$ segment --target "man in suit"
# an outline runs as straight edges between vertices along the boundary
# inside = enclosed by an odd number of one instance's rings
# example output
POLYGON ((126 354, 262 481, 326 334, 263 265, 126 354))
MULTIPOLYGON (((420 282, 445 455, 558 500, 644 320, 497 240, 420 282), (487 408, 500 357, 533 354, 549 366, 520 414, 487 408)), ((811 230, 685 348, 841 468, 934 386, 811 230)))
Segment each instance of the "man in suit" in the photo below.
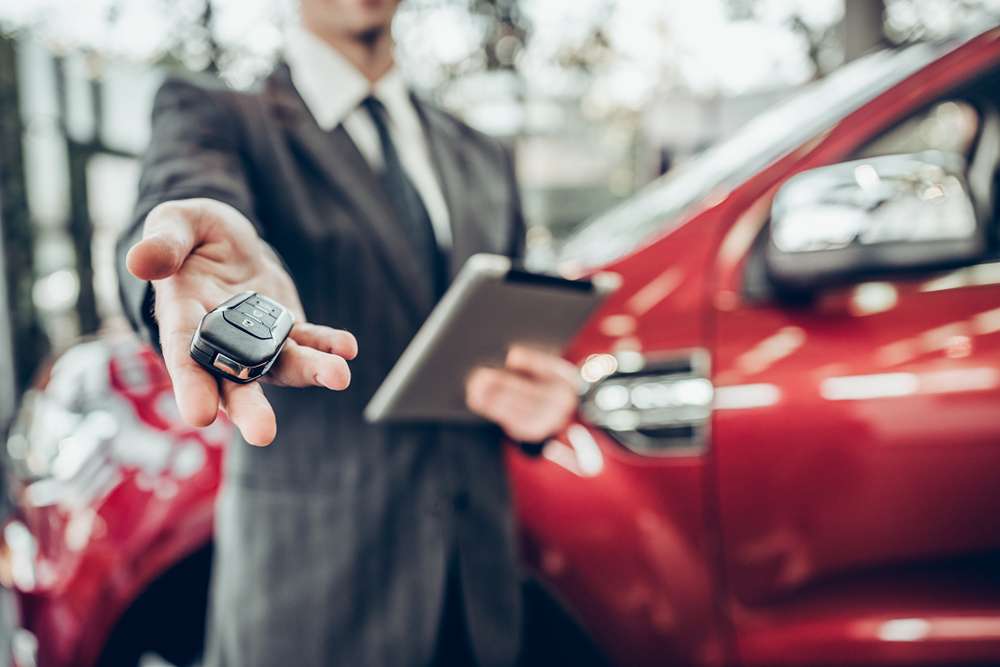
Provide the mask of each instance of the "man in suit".
POLYGON ((207 664, 244 667, 284 665, 510 665, 517 659, 519 629, 518 579, 501 437, 539 442, 562 428, 576 407, 575 368, 556 356, 521 348, 511 350, 506 368, 475 370, 466 386, 468 405, 492 423, 481 427, 428 424, 377 427, 363 422, 362 410, 462 263, 477 251, 519 256, 525 238, 510 154, 502 146, 410 94, 393 64, 390 25, 398 0, 301 0, 301 25, 290 32, 284 61, 256 91, 236 92, 208 83, 169 79, 155 98, 152 141, 146 155, 134 224, 119 242, 119 271, 124 307, 138 328, 161 347, 183 419, 196 426, 211 424, 221 405, 243 437, 228 450, 219 501, 207 664), (297 323, 267 385, 217 382, 188 356, 189 342, 203 314, 233 294, 250 288, 274 298, 294 310, 297 323))

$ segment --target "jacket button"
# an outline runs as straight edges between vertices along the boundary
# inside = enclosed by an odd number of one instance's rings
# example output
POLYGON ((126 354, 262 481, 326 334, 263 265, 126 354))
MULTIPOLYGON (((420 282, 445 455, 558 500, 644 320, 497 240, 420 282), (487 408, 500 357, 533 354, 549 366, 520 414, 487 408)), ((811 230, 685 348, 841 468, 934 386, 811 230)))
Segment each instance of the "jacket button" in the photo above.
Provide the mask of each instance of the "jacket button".
POLYGON ((468 492, 463 490, 456 494, 453 499, 453 506, 458 511, 465 511, 469 505, 469 496, 468 492))

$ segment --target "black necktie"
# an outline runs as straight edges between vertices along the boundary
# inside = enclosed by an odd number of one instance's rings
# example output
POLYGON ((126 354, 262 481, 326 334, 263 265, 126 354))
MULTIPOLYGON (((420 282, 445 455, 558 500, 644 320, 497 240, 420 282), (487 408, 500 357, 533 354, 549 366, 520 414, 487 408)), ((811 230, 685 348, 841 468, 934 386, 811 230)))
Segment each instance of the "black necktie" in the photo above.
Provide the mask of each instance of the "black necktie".
POLYGON ((412 243, 415 259, 423 265, 433 282, 435 296, 439 296, 443 293, 447 280, 447 270, 444 256, 438 247, 430 217, 418 192, 404 169, 388 129, 387 112, 383 104, 376 97, 369 96, 362 101, 361 106, 369 113, 378 135, 383 155, 383 169, 380 176, 396 217, 412 243))

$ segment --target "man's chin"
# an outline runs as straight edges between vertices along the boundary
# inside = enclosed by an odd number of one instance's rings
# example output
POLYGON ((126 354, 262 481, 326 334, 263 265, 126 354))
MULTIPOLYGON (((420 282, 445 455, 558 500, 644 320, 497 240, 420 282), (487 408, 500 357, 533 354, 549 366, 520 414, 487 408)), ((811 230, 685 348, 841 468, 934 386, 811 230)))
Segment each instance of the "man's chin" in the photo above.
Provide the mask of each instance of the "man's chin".
POLYGON ((367 43, 373 43, 391 31, 391 23, 386 23, 382 21, 373 21, 369 23, 362 23, 352 29, 352 35, 355 40, 367 43))

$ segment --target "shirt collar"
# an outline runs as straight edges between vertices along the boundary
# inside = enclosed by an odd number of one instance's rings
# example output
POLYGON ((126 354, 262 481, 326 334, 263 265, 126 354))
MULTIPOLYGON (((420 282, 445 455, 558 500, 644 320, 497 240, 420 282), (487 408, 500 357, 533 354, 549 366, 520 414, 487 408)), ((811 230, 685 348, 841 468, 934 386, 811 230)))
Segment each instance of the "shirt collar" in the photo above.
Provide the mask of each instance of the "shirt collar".
POLYGON ((393 122, 404 122, 410 116, 407 112, 411 107, 408 89, 398 69, 394 67, 377 81, 373 87, 362 73, 336 50, 301 25, 290 26, 286 36, 285 57, 289 67, 293 84, 320 127, 326 131, 334 129, 352 113, 368 95, 373 94, 384 104, 393 122))

